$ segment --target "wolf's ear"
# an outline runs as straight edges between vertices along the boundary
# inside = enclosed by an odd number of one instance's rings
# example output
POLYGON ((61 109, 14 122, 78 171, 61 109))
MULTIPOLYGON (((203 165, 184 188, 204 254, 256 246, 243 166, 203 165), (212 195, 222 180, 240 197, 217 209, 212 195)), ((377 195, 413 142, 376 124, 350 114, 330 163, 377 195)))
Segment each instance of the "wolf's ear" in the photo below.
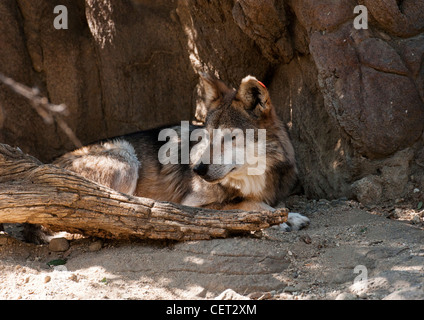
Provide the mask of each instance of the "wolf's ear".
POLYGON ((254 111, 258 116, 263 113, 269 111, 272 107, 268 90, 262 82, 258 81, 255 77, 251 76, 246 76, 242 81, 237 94, 236 98, 243 102, 244 106, 246 110, 254 111))
POLYGON ((214 76, 210 74, 204 73, 199 73, 200 77, 202 81, 205 94, 204 99, 207 109, 211 106, 217 106, 225 95, 233 91, 233 90, 227 87, 223 82, 219 80, 214 76))

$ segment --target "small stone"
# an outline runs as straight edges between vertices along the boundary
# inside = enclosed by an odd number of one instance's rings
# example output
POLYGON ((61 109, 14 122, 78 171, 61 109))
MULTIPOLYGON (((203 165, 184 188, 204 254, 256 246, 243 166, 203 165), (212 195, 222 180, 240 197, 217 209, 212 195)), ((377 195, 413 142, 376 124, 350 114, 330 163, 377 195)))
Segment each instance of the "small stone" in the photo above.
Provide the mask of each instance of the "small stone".
POLYGON ((257 230, 259 231, 255 231, 251 232, 251 236, 255 238, 258 238, 259 239, 263 237, 263 231, 261 230, 257 230))
POLYGON ((231 289, 227 289, 218 296, 213 299, 216 300, 249 300, 250 298, 239 294, 233 290, 231 289))
POLYGON ((50 276, 46 276, 44 280, 44 283, 47 283, 51 281, 51 277, 50 276))
POLYGON ((101 249, 103 244, 101 240, 98 240, 90 244, 88 249, 90 249, 88 250, 92 252, 99 251, 101 249))
POLYGON ((380 179, 376 176, 368 176, 359 180, 352 184, 352 190, 355 195, 360 203, 364 205, 369 205, 374 204, 380 202, 382 195, 383 191, 380 179))
POLYGON ((6 235, 0 234, 0 246, 2 245, 6 245, 8 241, 8 237, 6 235))
POLYGON ((67 239, 63 238, 54 238, 50 241, 49 246, 49 250, 56 252, 61 252, 65 251, 69 249, 69 243, 67 239))
POLYGON ((71 274, 71 276, 67 279, 74 281, 74 282, 78 282, 78 279, 76 275, 75 274, 71 274))
POLYGON ((393 218, 398 219, 403 215, 403 210, 399 208, 396 208, 393 213, 393 215, 392 213, 393 218))
POLYGON ((292 293, 298 291, 298 288, 294 286, 288 286, 284 288, 283 292, 285 293, 289 292, 287 293, 292 293))
POLYGON ((319 205, 330 205, 330 201, 326 199, 320 199, 318 202, 319 205))
POLYGON ((57 265, 59 266, 55 266, 53 267, 54 271, 62 272, 66 272, 68 271, 66 266, 64 265, 57 265))
POLYGON ((336 300, 356 300, 357 298, 358 297, 354 294, 346 292, 342 292, 344 293, 340 293, 335 299, 336 300))
POLYGON ((358 296, 358 298, 363 299, 367 299, 368 297, 367 293, 365 292, 361 292, 358 296))
POLYGON ((303 242, 307 244, 311 244, 312 240, 309 235, 305 234, 306 235, 301 235, 300 238, 300 240, 304 241, 303 242))
POLYGON ((419 215, 417 214, 412 217, 412 222, 416 224, 419 224, 421 221, 421 219, 419 215))
POLYGON ((251 293, 247 296, 251 299, 254 300, 258 300, 263 294, 262 292, 254 292, 252 293, 251 293))
POLYGON ((268 300, 272 298, 272 294, 269 292, 264 293, 261 297, 260 297, 256 300, 268 300))

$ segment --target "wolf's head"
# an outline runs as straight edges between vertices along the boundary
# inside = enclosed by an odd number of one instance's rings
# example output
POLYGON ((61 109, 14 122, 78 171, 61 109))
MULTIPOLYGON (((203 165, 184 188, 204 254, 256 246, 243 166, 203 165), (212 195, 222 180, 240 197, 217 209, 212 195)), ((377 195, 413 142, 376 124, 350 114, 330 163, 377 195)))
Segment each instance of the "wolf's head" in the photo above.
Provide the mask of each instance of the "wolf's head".
POLYGON ((193 171, 207 181, 214 183, 229 179, 234 180, 244 180, 251 176, 255 179, 263 179, 259 176, 264 176, 266 156, 266 141, 267 131, 276 125, 277 118, 268 91, 264 85, 254 77, 250 76, 245 77, 237 90, 228 87, 221 81, 210 75, 202 74, 201 77, 204 89, 204 99, 207 110, 205 125, 209 138, 208 147, 203 152, 202 158, 194 164, 193 171))

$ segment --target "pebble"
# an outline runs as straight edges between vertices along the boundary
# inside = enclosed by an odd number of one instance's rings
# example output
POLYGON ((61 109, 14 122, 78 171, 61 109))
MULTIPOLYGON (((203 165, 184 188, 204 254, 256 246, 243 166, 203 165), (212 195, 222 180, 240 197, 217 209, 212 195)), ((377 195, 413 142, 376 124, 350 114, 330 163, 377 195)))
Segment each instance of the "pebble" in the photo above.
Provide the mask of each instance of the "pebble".
POLYGON ((358 298, 363 299, 367 299, 368 297, 367 293, 363 292, 361 292, 358 296, 358 298))
POLYGON ((342 292, 344 293, 340 293, 335 299, 336 300, 356 300, 357 298, 358 297, 354 294, 346 292, 342 292))
POLYGON ((4 245, 7 244, 8 240, 8 237, 5 235, 0 234, 0 245, 4 245))
POLYGON ((249 294, 248 297, 249 299, 253 300, 257 300, 264 294, 261 292, 253 292, 249 294))
POLYGON ((399 208, 397 208, 394 210, 393 217, 396 219, 400 218, 403 214, 403 210, 399 208))
POLYGON ((216 300, 250 300, 250 298, 239 294, 233 290, 231 289, 227 289, 218 296, 213 299, 216 300))
POLYGON ((271 292, 253 292, 248 295, 247 298, 251 300, 267 300, 272 299, 272 297, 276 294, 274 294, 271 292))
POLYGON ((51 281, 51 277, 50 276, 46 276, 44 280, 44 283, 47 283, 51 281))
POLYGON ((54 266, 53 269, 55 271, 62 272, 66 272, 68 271, 66 266, 62 265, 57 265, 59 266, 54 266))
POLYGON ((74 281, 74 282, 78 282, 78 278, 75 274, 71 274, 71 276, 67 279, 74 281))
POLYGON ((301 235, 300 237, 300 241, 301 239, 304 243, 308 244, 311 244, 312 240, 310 236, 306 234, 305 235, 301 235))
POLYGON ((330 205, 330 201, 326 199, 321 199, 318 201, 318 205, 330 205))
POLYGON ((54 238, 50 241, 49 246, 49 250, 56 252, 61 252, 65 251, 69 249, 69 243, 67 239, 63 238, 54 238))
POLYGON ((293 286, 288 286, 284 288, 283 292, 285 293, 289 292, 287 293, 292 293, 298 291, 299 289, 297 287, 293 286))
POLYGON ((269 292, 264 293, 261 297, 260 297, 256 300, 268 300, 272 298, 272 294, 269 292))
POLYGON ((101 249, 103 244, 101 240, 98 240, 90 244, 88 249, 90 249, 88 250, 92 252, 99 251, 101 249))
POLYGON ((413 216, 412 221, 413 223, 418 224, 421 222, 421 219, 419 215, 418 214, 413 216))

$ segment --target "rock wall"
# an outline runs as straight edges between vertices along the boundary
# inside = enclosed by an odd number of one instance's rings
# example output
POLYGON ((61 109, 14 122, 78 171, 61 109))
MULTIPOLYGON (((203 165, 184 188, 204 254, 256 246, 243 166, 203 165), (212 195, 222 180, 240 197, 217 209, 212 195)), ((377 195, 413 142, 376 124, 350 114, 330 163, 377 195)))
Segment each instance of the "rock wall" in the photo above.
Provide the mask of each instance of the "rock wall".
MULTIPOLYGON (((199 94, 197 72, 212 71, 230 85, 236 86, 245 75, 252 74, 259 78, 269 87, 274 104, 290 131, 296 151, 300 172, 298 188, 310 197, 322 198, 355 197, 369 203, 399 198, 411 193, 414 188, 424 189, 424 3, 420 0, 339 0, 284 0, 216 0, 139 0, 105 1, 83 0, 3 0, 0 4, 0 72, 30 86, 36 86, 54 103, 66 103, 72 113, 66 120, 83 143, 194 118, 202 119, 204 112, 199 94), (68 7, 69 30, 57 30, 53 27, 54 7, 59 4, 68 7), (369 28, 361 31, 354 28, 354 7, 360 4, 367 7, 369 28)), ((45 124, 27 102, 0 85, 0 141, 17 146, 45 162, 74 147, 68 138, 55 126, 45 124)))

